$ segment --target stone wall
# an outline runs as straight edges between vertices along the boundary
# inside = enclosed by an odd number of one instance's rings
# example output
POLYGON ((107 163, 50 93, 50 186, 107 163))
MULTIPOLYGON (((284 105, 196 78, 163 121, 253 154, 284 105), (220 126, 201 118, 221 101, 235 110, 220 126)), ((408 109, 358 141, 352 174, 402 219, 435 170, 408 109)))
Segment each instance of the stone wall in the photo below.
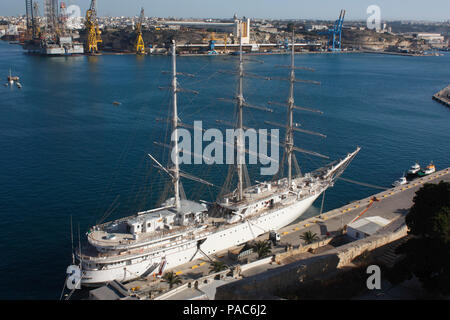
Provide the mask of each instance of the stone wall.
POLYGON ((339 260, 338 268, 342 267, 349 264, 353 260, 364 252, 367 251, 371 251, 404 237, 407 235, 407 227, 404 223, 402 218, 400 218, 379 231, 375 234, 371 236, 361 240, 349 243, 340 247, 336 248, 337 253, 339 260))
POLYGON ((275 257, 275 261, 276 263, 280 263, 285 259, 291 256, 293 256, 299 254, 304 253, 310 250, 314 250, 329 244, 333 239, 334 238, 330 237, 323 240, 315 242, 311 244, 301 246, 296 249, 290 250, 284 253, 278 254, 275 257))
POLYGON ((215 299, 220 300, 247 299, 270 299, 285 292, 296 288, 306 281, 317 279, 336 271, 337 269, 349 264, 353 260, 364 252, 376 249, 401 238, 407 235, 407 228, 404 223, 404 219, 400 218, 371 236, 330 250, 319 255, 276 268, 217 288, 215 299))
POLYGON ((325 272, 328 272, 336 269, 339 262, 338 258, 336 254, 323 254, 276 268, 241 280, 233 283, 227 284, 217 288, 215 300, 254 299, 269 298, 275 296, 284 291, 297 286, 307 279, 316 277, 325 272))

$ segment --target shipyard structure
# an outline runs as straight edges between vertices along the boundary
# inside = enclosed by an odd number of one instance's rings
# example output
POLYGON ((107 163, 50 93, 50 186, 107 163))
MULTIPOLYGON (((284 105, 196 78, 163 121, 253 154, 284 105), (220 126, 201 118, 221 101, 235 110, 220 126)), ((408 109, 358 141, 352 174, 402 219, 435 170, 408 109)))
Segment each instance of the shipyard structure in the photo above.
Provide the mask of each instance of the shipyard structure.
POLYGON ((84 54, 84 45, 74 40, 75 36, 72 31, 68 26, 68 16, 65 3, 58 0, 44 0, 44 16, 40 18, 38 2, 31 0, 26 0, 26 14, 27 32, 23 47, 30 53, 34 54, 55 56, 56 55, 63 55, 84 54))

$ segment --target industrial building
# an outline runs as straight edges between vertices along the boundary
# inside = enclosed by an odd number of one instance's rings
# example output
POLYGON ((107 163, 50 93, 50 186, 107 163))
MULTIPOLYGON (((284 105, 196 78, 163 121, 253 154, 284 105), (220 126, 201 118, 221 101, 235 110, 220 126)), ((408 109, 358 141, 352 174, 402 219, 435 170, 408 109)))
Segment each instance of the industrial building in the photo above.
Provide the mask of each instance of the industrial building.
POLYGON ((439 44, 439 45, 444 43, 444 36, 438 33, 417 33, 413 35, 419 40, 425 40, 427 43, 432 44, 439 44))
POLYGON ((164 21, 160 23, 168 26, 183 26, 191 28, 209 29, 213 29, 220 32, 231 33, 236 44, 242 36, 242 44, 250 44, 250 19, 244 17, 241 21, 235 14, 233 22, 216 22, 194 21, 164 21))
POLYGON ((361 239, 365 238, 374 234, 382 228, 390 223, 390 221, 386 219, 379 216, 375 216, 373 217, 369 217, 360 219, 353 222, 347 225, 347 235, 354 239, 361 239))

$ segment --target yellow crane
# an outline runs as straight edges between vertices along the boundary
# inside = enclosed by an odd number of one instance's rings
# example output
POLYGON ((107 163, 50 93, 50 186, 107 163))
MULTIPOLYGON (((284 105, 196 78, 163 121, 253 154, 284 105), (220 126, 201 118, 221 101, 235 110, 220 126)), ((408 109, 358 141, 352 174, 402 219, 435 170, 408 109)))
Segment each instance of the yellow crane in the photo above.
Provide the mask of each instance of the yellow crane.
POLYGON ((138 23, 137 24, 136 30, 137 32, 137 36, 135 44, 135 48, 136 54, 144 55, 146 53, 145 50, 145 46, 142 35, 142 27, 144 20, 144 8, 141 8, 141 11, 138 23))
POLYGON ((87 10, 86 15, 85 24, 88 34, 86 46, 86 51, 89 53, 98 53, 98 43, 102 42, 101 36, 101 32, 99 28, 97 20, 96 7, 96 0, 91 0, 91 4, 89 9, 87 10))
POLYGON ((224 52, 227 52, 227 49, 228 35, 226 34, 218 36, 217 36, 215 32, 213 32, 209 34, 209 39, 205 38, 202 40, 209 40, 210 45, 211 49, 214 49, 214 45, 216 41, 221 40, 223 41, 224 45, 224 52))

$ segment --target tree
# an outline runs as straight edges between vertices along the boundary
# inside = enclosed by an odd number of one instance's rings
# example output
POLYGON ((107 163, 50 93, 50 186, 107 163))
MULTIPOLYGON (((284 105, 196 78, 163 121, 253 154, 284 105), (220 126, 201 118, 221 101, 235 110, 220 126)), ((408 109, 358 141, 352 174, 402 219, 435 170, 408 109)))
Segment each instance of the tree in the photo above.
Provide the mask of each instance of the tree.
POLYGON ((313 231, 307 231, 300 235, 300 240, 301 238, 304 242, 305 240, 305 244, 310 244, 318 240, 319 238, 317 234, 312 232, 313 231))
POLYGON ((398 262, 394 267, 390 275, 391 282, 395 283, 399 283, 407 279, 411 279, 413 275, 419 279, 425 289, 434 294, 441 294, 446 295, 450 294, 450 183, 441 181, 439 184, 425 184, 421 189, 417 191, 413 201, 414 203, 405 219, 406 223, 409 228, 410 239, 397 249, 397 253, 404 254, 405 258, 398 262))
POLYGON ((169 271, 171 272, 166 272, 163 277, 163 279, 169 284, 170 290, 173 286, 174 285, 179 284, 182 282, 179 276, 174 273, 175 272, 169 271))
POLYGON ((226 264, 225 266, 225 263, 221 261, 213 261, 211 265, 210 266, 210 273, 216 273, 227 269, 228 268, 226 264))
POLYGON ((258 241, 254 243, 253 250, 255 252, 258 254, 258 258, 261 259, 266 257, 270 254, 271 250, 271 246, 269 242, 265 241, 258 241))

